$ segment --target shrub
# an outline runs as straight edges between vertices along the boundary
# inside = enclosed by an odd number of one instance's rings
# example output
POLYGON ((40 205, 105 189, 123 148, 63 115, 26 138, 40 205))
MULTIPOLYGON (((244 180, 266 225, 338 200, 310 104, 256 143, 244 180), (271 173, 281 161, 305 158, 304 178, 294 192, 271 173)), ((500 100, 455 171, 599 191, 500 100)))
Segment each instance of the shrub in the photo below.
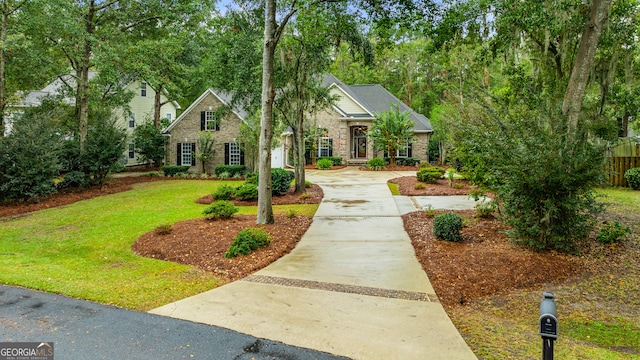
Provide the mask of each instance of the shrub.
POLYGON ((396 163, 397 165, 406 166, 415 166, 419 164, 420 164, 420 160, 415 158, 408 157, 406 158, 396 158, 396 163))
POLYGON ((494 212, 497 210, 497 206, 495 202, 490 200, 488 201, 484 200, 480 202, 479 202, 475 205, 476 215, 478 217, 485 218, 489 218, 493 217, 494 212))
POLYGON ((89 180, 86 174, 82 172, 78 171, 72 171, 64 175, 63 180, 57 184, 57 188, 61 189, 70 188, 83 188, 89 185, 89 180))
POLYGON ((229 179, 231 177, 230 173, 225 171, 225 172, 220 173, 218 176, 220 179, 229 179))
POLYGON ((330 159, 324 158, 317 161, 317 168, 321 170, 323 170, 330 169, 333 164, 333 163, 330 159))
POLYGON ((289 171, 279 168, 272 168, 272 194, 276 196, 280 196, 285 195, 288 191, 295 176, 293 172, 289 171))
POLYGON ((146 121, 145 123, 136 127, 133 132, 133 140, 136 152, 139 156, 138 161, 149 164, 153 163, 158 167, 161 163, 165 156, 165 138, 160 129, 156 129, 152 121, 146 121))
POLYGON ((235 189, 235 194, 234 192, 235 197, 239 200, 254 200, 258 198, 258 187, 256 184, 245 182, 244 184, 235 189))
POLYGON ((216 200, 231 200, 236 190, 235 188, 229 185, 222 185, 216 189, 213 195, 213 199, 216 200))
POLYGON ((171 224, 164 224, 159 226, 154 229, 154 233, 161 236, 168 235, 172 233, 173 229, 171 224))
POLYGON ((52 123, 42 117, 35 117, 19 116, 14 123, 12 132, 7 137, 0 137, 0 202, 3 198, 7 199, 24 200, 50 195, 56 191, 53 179, 57 177, 61 164, 58 154, 61 144, 60 137, 52 123))
POLYGON ((308 193, 302 193, 301 195, 300 193, 299 199, 304 200, 308 199, 313 197, 314 196, 308 193))
POLYGON ((630 233, 630 229, 628 227, 624 226, 618 221, 612 222, 605 222, 599 231, 597 235, 597 240, 603 243, 611 244, 617 242, 621 238, 625 236, 630 233))
POLYGON ((265 230, 261 228, 250 228, 241 230, 234 238, 232 243, 224 256, 227 258, 232 258, 241 255, 246 255, 260 247, 268 245, 271 241, 271 238, 265 230))
POLYGON ((451 168, 450 167, 447 171, 447 176, 450 188, 454 186, 455 178, 455 169, 451 168))
POLYGON ((247 171, 247 167, 244 165, 220 165, 215 167, 214 172, 217 177, 222 177, 222 173, 227 173, 227 178, 232 178, 242 177, 246 175, 247 171))
POLYGON ((99 120, 98 118, 97 122, 89 126, 88 131, 85 149, 81 157, 82 165, 82 169, 89 174, 93 184, 103 184, 109 174, 122 166, 122 158, 127 139, 127 134, 126 130, 119 128, 115 121, 111 120, 99 120))
POLYGON ((414 189, 419 190, 425 189, 426 188, 426 184, 425 184, 421 182, 414 184, 414 189))
POLYGON ((456 189, 460 189, 464 188, 464 184, 459 182, 455 183, 453 187, 456 189))
POLYGON ((298 215, 298 211, 296 209, 290 208, 286 211, 286 215, 288 219, 294 218, 298 215))
POLYGON ((368 167, 374 170, 381 170, 385 167, 386 163, 384 159, 382 158, 376 158, 378 157, 370 159, 367 163, 367 167, 368 167))
POLYGON ((454 213, 447 213, 435 217, 433 224, 433 235, 440 239, 450 241, 459 241, 463 238, 460 233, 463 227, 463 223, 462 218, 458 215, 454 213))
POLYGON ((162 170, 165 176, 174 176, 181 173, 186 173, 190 167, 191 166, 182 166, 168 165, 162 167, 162 170))
POLYGON ((327 159, 331 161, 333 166, 341 166, 342 164, 342 158, 340 157, 336 157, 330 156, 332 157, 322 157, 318 158, 318 162, 321 160, 327 159))
POLYGON ((314 184, 311 181, 305 180, 305 188, 309 188, 314 184))
POLYGON ((213 220, 222 219, 228 219, 232 217, 234 213, 238 212, 240 210, 230 201, 217 201, 212 204, 206 208, 203 212, 204 215, 207 215, 207 219, 213 220))
POLYGON ((418 165, 420 169, 428 168, 432 166, 429 162, 420 162, 419 165, 418 165))
POLYGON ((636 167, 638 168, 632 168, 626 171, 624 175, 625 178, 629 184, 630 187, 634 190, 640 190, 640 167, 636 167))
POLYGON ((431 204, 428 204, 424 209, 425 216, 428 218, 433 218, 435 215, 436 211, 431 204))
POLYGON ((436 183, 438 179, 440 179, 444 176, 445 170, 441 168, 437 167, 430 167, 419 170, 416 175, 418 181, 429 183, 436 183))

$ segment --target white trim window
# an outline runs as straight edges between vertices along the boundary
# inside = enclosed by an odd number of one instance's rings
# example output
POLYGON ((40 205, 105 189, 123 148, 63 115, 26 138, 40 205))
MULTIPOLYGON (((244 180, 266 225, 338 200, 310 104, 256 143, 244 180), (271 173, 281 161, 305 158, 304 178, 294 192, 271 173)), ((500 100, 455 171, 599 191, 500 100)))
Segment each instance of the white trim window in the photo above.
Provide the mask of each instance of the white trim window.
POLYGON ((332 138, 328 137, 320 137, 318 141, 318 157, 327 157, 332 156, 332 138))
POLYGON ((166 115, 166 119, 170 122, 172 121, 172 115, 171 113, 167 113, 166 115))
POLYGON ((229 143, 229 165, 240 165, 242 164, 241 157, 242 151, 240 146, 238 143, 232 142, 233 143, 229 143))
POLYGON ((128 127, 133 129, 134 128, 136 127, 135 113, 131 112, 129 112, 128 117, 128 127))
POLYGON ((131 159, 135 159, 135 144, 133 143, 129 143, 128 146, 128 158, 131 159))
POLYGON ((182 161, 180 165, 186 165, 191 166, 193 160, 192 147, 192 143, 182 143, 182 161))
POLYGON ((147 83, 145 82, 141 82, 140 87, 140 96, 143 97, 147 97, 147 83))
POLYGON ((210 131, 214 131, 219 130, 219 120, 216 115, 217 114, 213 111, 206 111, 205 116, 205 129, 210 131))

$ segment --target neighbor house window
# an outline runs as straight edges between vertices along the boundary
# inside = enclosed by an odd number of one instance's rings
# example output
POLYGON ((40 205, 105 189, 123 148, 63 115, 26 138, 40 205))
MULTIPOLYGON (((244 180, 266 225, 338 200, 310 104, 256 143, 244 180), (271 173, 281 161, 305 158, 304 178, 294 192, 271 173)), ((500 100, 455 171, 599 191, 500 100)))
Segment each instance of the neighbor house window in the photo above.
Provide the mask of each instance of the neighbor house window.
POLYGON ((185 142, 183 143, 177 143, 177 154, 176 165, 195 166, 195 160, 196 143, 185 142))
POLYGON ((128 158, 130 159, 134 159, 135 157, 135 147, 134 143, 129 143, 128 146, 128 158))
POLYGON ((166 116, 166 118, 170 123, 172 119, 172 115, 171 113, 167 113, 166 116))
POLYGON ((320 137, 318 143, 318 157, 325 157, 332 156, 332 138, 326 137, 320 137))
POLYGON ((128 127, 131 128, 135 128, 136 124, 135 117, 135 113, 131 112, 128 115, 128 127))
POLYGON ((142 82, 140 85, 140 96, 142 97, 146 97, 147 95, 147 84, 146 82, 142 82))
POLYGON ((245 165, 244 157, 244 153, 240 144, 233 142, 231 143, 225 143, 225 165, 245 165))

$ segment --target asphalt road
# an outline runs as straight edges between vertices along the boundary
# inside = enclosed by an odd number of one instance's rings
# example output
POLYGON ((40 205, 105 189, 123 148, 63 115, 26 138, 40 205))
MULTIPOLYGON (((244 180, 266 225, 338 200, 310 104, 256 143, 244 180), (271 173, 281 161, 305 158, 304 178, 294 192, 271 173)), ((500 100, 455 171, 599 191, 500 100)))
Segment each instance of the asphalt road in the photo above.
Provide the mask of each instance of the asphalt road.
POLYGON ((261 339, 223 328, 113 307, 57 295, 0 285, 0 342, 54 342, 54 360, 133 359, 239 359, 284 359, 288 360, 331 359, 347 359, 321 352, 287 345, 282 343, 261 339))

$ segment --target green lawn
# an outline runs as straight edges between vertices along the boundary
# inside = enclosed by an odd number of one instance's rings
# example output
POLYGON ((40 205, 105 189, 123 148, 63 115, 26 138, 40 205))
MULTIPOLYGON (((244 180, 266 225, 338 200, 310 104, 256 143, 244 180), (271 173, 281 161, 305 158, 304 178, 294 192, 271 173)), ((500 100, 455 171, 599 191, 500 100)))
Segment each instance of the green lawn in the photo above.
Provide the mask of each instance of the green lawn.
MULTIPOLYGON (((138 237, 160 225, 201 217, 205 206, 194 203, 197 198, 213 192, 216 186, 224 184, 238 185, 237 181, 212 181, 174 180, 137 184, 134 190, 78 202, 66 206, 39 211, 12 219, 0 219, 0 283, 26 287, 138 310, 146 310, 216 287, 219 282, 211 275, 189 266, 139 257, 129 248, 138 237)), ((274 212, 283 212, 290 208, 295 208, 298 214, 313 214, 318 205, 291 205, 282 207, 274 206, 274 212)), ((256 213, 256 207, 241 207, 240 214, 256 213)))

